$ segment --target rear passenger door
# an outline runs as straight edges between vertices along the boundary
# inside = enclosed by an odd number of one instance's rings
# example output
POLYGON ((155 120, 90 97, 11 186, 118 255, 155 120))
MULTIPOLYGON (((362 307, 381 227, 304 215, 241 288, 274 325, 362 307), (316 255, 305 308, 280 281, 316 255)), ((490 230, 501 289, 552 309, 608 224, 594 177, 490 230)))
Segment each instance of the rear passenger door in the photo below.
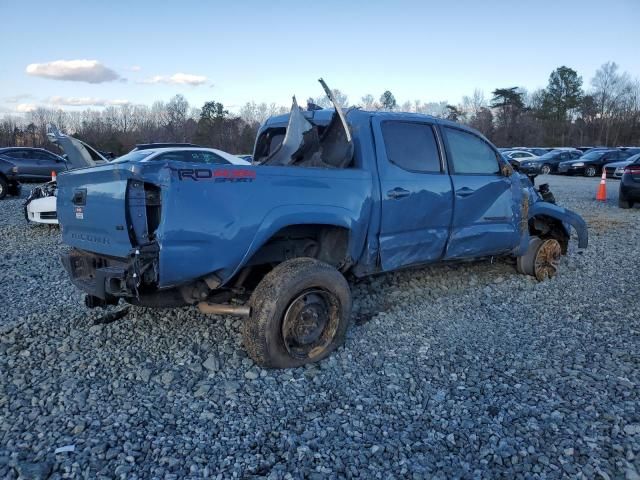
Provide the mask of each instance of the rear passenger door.
POLYGON ((460 259, 507 253, 519 245, 519 231, 520 205, 519 198, 514 198, 514 193, 519 193, 518 187, 512 184, 512 177, 503 176, 498 152, 487 142, 471 132, 447 126, 442 128, 444 135, 450 172, 454 191, 453 223, 445 258, 450 259, 460 259))
POLYGON ((451 182, 446 172, 439 139, 434 125, 427 121, 405 121, 391 114, 373 117, 373 124, 381 194, 380 257, 383 270, 391 270, 405 266, 431 262, 442 258, 448 236, 452 212, 452 197, 451 182))

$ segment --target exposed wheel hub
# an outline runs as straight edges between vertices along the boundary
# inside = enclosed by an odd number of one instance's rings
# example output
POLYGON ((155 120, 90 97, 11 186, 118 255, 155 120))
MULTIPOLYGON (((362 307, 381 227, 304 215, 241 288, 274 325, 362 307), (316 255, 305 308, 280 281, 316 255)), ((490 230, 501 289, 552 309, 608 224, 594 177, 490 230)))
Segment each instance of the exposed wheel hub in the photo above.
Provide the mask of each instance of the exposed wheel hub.
POLYGON ((535 277, 540 281, 545 279, 554 277, 556 275, 561 255, 561 247, 558 241, 554 239, 547 239, 541 244, 536 253, 534 264, 534 269, 535 277))
POLYGON ((333 295, 328 292, 320 290, 308 290, 297 297, 292 301, 285 313, 282 326, 282 334, 285 345, 290 354, 300 359, 317 355, 328 345, 335 334, 337 322, 337 301, 333 295))

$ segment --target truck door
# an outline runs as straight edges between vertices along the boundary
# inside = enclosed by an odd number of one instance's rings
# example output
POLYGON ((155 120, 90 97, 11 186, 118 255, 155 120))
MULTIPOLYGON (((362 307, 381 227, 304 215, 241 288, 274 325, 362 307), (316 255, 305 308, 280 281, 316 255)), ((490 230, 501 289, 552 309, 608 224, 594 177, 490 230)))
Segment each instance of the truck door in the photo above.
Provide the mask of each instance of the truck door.
POLYGON ((380 257, 383 270, 390 270, 405 266, 435 261, 443 257, 452 217, 452 191, 451 182, 446 170, 441 146, 435 126, 427 121, 408 121, 392 114, 373 117, 373 126, 381 192, 380 257))
POLYGON ((470 258, 488 255, 497 255, 507 253, 514 249, 519 243, 519 233, 520 203, 519 198, 514 198, 514 191, 517 197, 519 185, 512 184, 513 177, 504 176, 501 171, 500 157, 497 151, 487 142, 479 136, 467 131, 448 126, 441 128, 445 141, 447 156, 454 192, 453 220, 451 234, 445 255, 446 259, 470 258))

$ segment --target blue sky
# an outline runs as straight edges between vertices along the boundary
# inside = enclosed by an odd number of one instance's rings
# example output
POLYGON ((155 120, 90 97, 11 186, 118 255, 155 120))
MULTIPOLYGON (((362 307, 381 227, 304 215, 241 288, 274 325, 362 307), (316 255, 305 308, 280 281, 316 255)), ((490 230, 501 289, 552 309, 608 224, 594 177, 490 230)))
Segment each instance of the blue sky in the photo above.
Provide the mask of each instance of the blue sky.
POLYGON ((634 77, 640 77, 639 30, 640 0, 468 1, 300 1, 122 1, 30 1, 0 0, 3 40, 0 49, 0 114, 53 103, 69 109, 68 103, 116 104, 123 101, 148 104, 182 93, 194 107, 214 98, 233 110, 250 100, 289 104, 292 93, 303 99, 322 94, 316 78, 323 76, 332 88, 339 88, 355 103, 367 92, 377 97, 389 88, 399 101, 411 100, 456 102, 480 87, 488 98, 495 87, 521 86, 531 90, 546 85, 550 71, 563 64, 576 69, 587 85, 598 66, 611 59, 634 77), (87 75, 96 83, 56 79, 55 74, 85 80, 87 75), (61 61, 94 60, 92 64, 50 64, 61 61))

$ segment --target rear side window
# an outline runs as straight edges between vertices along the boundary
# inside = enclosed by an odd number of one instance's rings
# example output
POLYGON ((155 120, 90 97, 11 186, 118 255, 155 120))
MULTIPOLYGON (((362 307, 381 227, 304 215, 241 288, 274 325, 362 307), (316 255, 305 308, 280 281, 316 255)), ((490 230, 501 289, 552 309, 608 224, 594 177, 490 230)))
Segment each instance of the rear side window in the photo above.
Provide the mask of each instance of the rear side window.
POLYGON ((172 161, 177 161, 193 163, 214 164, 227 164, 229 162, 212 152, 204 151, 186 151, 177 151, 164 153, 153 159, 153 160, 172 161))
POLYGON ((456 129, 444 127, 454 171, 458 174, 498 174, 500 171, 498 160, 495 151, 484 141, 480 138, 470 133, 456 129))
POLYGON ((433 128, 426 124, 403 122, 389 121, 383 123, 381 127, 387 155, 389 161, 405 170, 418 172, 437 173, 441 172, 441 166, 438 148, 433 128))
POLYGON ((26 151, 22 150, 14 150, 4 153, 4 155, 5 155, 15 159, 21 159, 28 158, 27 153, 26 151))

